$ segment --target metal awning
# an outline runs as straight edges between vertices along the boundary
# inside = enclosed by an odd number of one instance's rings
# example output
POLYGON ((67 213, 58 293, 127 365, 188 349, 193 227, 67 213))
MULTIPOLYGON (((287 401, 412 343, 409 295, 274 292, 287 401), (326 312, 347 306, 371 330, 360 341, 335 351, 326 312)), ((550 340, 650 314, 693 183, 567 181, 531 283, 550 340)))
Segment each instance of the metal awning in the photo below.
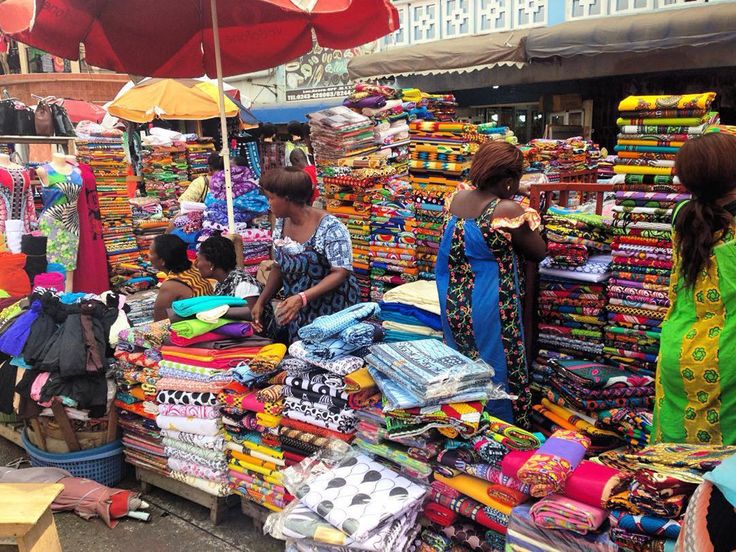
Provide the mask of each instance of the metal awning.
POLYGON ((524 41, 528 31, 517 31, 496 33, 436 41, 399 48, 395 48, 374 54, 355 57, 349 61, 348 70, 351 79, 377 79, 404 76, 449 74, 450 73, 465 73, 502 66, 524 67, 525 61, 524 41))
POLYGON ((733 42, 736 38, 736 2, 721 2, 713 5, 662 10, 639 15, 608 17, 567 22, 549 27, 530 29, 526 42, 526 57, 531 60, 557 57, 592 56, 602 54, 629 54, 686 47, 693 48, 711 46, 721 46, 733 42))

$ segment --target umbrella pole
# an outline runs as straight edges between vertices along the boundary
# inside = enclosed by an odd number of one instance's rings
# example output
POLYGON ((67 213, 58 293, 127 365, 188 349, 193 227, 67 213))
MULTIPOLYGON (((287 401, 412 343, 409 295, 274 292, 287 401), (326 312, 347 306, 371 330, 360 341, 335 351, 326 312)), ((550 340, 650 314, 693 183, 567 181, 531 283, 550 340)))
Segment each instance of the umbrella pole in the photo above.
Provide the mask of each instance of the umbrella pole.
POLYGON ((215 55, 218 89, 218 98, 222 146, 221 155, 223 156, 227 206, 229 233, 235 234, 231 171, 228 139, 227 132, 227 124, 225 112, 224 87, 220 45, 217 9, 217 0, 210 0, 215 55))

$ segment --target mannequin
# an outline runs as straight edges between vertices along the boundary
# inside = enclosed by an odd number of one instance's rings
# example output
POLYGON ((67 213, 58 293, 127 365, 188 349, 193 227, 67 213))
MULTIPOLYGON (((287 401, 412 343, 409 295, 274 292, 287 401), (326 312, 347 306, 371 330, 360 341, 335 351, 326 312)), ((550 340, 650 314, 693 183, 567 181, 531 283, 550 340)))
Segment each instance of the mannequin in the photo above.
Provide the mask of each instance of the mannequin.
POLYGON ((65 159, 68 164, 75 166, 75 167, 79 165, 78 159, 77 159, 76 155, 70 154, 66 155, 65 154, 65 159))
POLYGON ((8 154, 0 154, 0 228, 8 248, 12 253, 19 253, 21 249, 21 235, 28 233, 35 227, 36 217, 32 194, 30 190, 30 176, 27 170, 22 166, 13 162, 8 154))
POLYGON ((38 168, 36 171, 43 185, 44 209, 39 220, 39 229, 48 239, 47 257, 49 262, 62 264, 66 270, 66 291, 73 290, 73 272, 76 266, 79 242, 79 215, 77 209, 77 203, 82 187, 83 182, 80 169, 68 164, 65 153, 55 152, 50 163, 38 168))

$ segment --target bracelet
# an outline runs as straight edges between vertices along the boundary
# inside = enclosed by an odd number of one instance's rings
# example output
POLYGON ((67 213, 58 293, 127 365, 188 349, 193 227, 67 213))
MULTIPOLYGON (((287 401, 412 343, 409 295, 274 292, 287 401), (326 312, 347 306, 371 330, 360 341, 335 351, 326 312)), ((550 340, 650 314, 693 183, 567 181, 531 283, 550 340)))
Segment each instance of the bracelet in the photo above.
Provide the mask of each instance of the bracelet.
POLYGON ((301 292, 298 294, 302 301, 302 307, 303 307, 307 306, 308 302, 308 300, 306 294, 303 292, 301 292))

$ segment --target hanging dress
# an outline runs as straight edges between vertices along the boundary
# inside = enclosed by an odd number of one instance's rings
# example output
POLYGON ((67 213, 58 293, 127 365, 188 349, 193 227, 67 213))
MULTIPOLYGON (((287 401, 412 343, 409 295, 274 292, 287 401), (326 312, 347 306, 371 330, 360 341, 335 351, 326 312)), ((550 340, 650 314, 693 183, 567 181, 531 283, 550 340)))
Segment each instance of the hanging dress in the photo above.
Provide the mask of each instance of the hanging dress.
MULTIPOLYGON (((711 445, 736 445, 736 312, 736 220, 728 230, 718 237, 707 268, 702 271, 692 289, 686 288, 680 274, 680 260, 677 249, 678 235, 673 232, 673 268, 670 283, 670 308, 662 325, 659 360, 656 375, 653 442, 660 442, 711 445)), ((736 202, 724 207, 736 217, 736 202)))
POLYGON ((284 293, 288 297, 296 295, 318 284, 335 268, 342 268, 349 271, 350 275, 338 288, 311 301, 299 311, 298 316, 287 326, 289 344, 298 339, 297 333, 299 328, 310 323, 319 316, 333 314, 360 302, 360 292, 352 267, 352 247, 349 233, 343 224, 334 216, 326 215, 321 219, 314 233, 305 243, 301 244, 287 237, 283 237, 283 219, 277 219, 273 236, 274 240, 274 259, 281 269, 284 293))
POLYGON ((444 333, 447 344, 472 359, 482 359, 493 367, 495 374, 492 380, 519 398, 513 402, 507 400, 490 402, 486 408, 489 413, 517 426, 528 428, 531 403, 522 319, 523 284, 521 280, 524 264, 513 248, 508 230, 526 224, 535 230, 540 224, 539 214, 530 209, 515 219, 494 218, 493 214, 500 200, 496 198, 489 203, 477 219, 465 219, 450 215, 448 219, 438 253, 436 273, 444 333))
POLYGON ((22 168, 12 168, 0 167, 0 230, 5 237, 7 245, 15 254, 21 251, 21 235, 30 233, 34 229, 36 222, 36 214, 30 182, 30 177, 28 171, 22 168))
POLYGON ((102 222, 96 185, 96 179, 90 167, 84 164, 79 164, 83 182, 83 189, 80 195, 77 207, 80 223, 78 266, 74 276, 74 291, 100 294, 110 288, 106 251, 102 233, 102 222))
POLYGON ((69 175, 58 172, 51 164, 47 164, 43 167, 46 172, 48 184, 42 190, 44 207, 39 222, 39 230, 48 237, 47 256, 49 262, 61 264, 68 271, 72 271, 76 268, 79 243, 79 215, 77 209, 77 202, 82 189, 83 182, 81 172, 78 168, 74 167, 69 175))

